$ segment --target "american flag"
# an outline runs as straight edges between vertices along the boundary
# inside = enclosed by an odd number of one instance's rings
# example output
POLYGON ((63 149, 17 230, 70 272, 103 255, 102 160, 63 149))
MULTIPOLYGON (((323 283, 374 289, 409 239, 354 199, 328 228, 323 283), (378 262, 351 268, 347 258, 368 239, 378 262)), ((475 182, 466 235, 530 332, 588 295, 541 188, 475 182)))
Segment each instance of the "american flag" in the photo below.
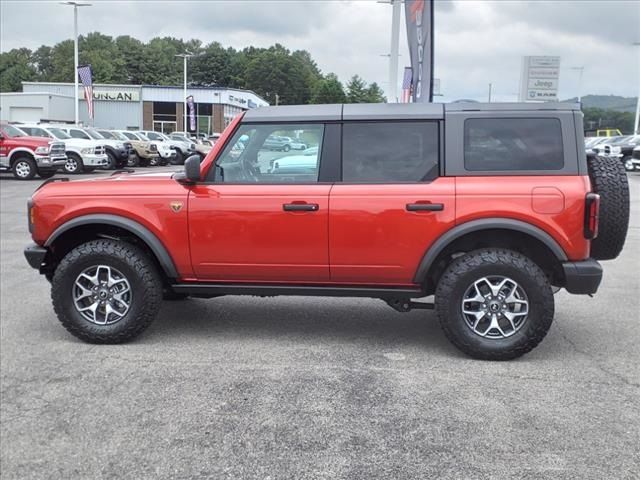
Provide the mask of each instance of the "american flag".
POLYGON ((92 80, 92 74, 91 65, 84 65, 78 67, 78 75, 81 82, 84 88, 84 97, 88 107, 89 118, 92 119, 94 118, 93 91, 92 80))
POLYGON ((405 67, 402 85, 402 103, 409 103, 411 98, 412 82, 412 67, 405 67))

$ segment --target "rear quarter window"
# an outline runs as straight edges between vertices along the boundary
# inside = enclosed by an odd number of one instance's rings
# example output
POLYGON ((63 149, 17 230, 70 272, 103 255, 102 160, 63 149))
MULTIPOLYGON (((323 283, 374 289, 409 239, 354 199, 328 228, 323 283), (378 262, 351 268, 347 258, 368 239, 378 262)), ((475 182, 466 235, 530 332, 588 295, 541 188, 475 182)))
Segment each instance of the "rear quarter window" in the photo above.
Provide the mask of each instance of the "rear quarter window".
POLYGON ((519 171, 561 170, 564 166, 564 157, 561 122, 555 118, 476 118, 464 120, 464 166, 467 171, 519 171))

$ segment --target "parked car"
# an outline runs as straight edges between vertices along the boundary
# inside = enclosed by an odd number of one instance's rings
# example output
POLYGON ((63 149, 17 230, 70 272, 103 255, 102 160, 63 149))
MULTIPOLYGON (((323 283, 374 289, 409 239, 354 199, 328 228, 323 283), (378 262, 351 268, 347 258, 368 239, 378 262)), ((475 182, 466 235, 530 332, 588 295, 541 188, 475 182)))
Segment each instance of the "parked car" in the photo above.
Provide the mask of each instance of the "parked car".
POLYGON ((635 169, 636 169, 640 170, 640 146, 638 146, 633 149, 632 156, 632 161, 635 169))
POLYGON ((59 168, 64 166, 67 160, 65 153, 65 143, 57 141, 52 141, 49 137, 31 136, 14 126, 7 123, 0 122, 0 171, 11 171, 16 179, 23 180, 28 180, 37 175, 43 178, 51 178, 59 168))
POLYGON ((120 168, 124 166, 129 166, 130 163, 134 162, 134 158, 136 154, 131 141, 121 134, 119 132, 101 129, 96 130, 103 138, 111 140, 118 141, 122 143, 126 152, 126 159, 124 164, 118 164, 120 168))
POLYGON ((262 150, 278 151, 282 151, 287 152, 291 150, 291 140, 290 138, 277 135, 270 135, 264 142, 262 146, 262 150))
MULTIPOLYGON (((195 151, 203 160, 209 152, 213 148, 213 143, 207 140, 202 140, 202 139, 195 143, 195 151)), ((190 143, 190 140, 185 136, 181 133, 175 132, 169 135, 170 140, 180 141, 186 143, 190 143)))
POLYGON ((132 167, 142 166, 143 167, 157 165, 159 161, 158 143, 149 141, 145 136, 136 134, 135 132, 123 130, 114 130, 113 132, 123 136, 130 141, 135 153, 134 157, 130 157, 127 166, 132 167))
POLYGON ((550 330, 554 314, 554 289, 565 288, 570 294, 595 295, 603 276, 599 260, 616 258, 624 245, 629 219, 628 179, 620 162, 607 157, 589 163, 582 150, 582 115, 576 106, 561 104, 374 104, 268 107, 247 111, 232 122, 221 137, 222 148, 202 162, 195 156, 185 162, 183 173, 121 174, 88 182, 57 182, 44 185, 31 196, 27 211, 33 243, 24 250, 29 264, 50 279, 54 311, 67 330, 82 340, 95 343, 120 343, 136 337, 154 320, 163 298, 216 297, 223 295, 305 295, 369 297, 381 299, 398 312, 434 308, 445 334, 454 345, 472 357, 495 360, 513 359, 534 349, 550 330), (259 152, 276 129, 280 132, 304 130, 304 138, 322 139, 313 172, 279 174, 260 163, 259 152), (434 302, 414 300, 434 294, 434 302))
POLYGON ((81 127, 70 125, 63 125, 51 125, 56 126, 64 131, 72 137, 77 139, 92 140, 98 142, 104 146, 107 157, 107 164, 101 168, 110 169, 119 169, 124 167, 127 163, 129 155, 129 151, 122 141, 112 139, 108 139, 99 134, 95 129, 87 127, 81 127))
POLYGON ((632 157, 633 149, 640 144, 640 135, 631 135, 627 136, 612 137, 607 141, 594 146, 592 149, 597 155, 615 158, 621 161, 627 171, 631 171, 635 170, 635 164, 632 157))
POLYGON ((174 140, 163 133, 145 130, 140 132, 151 140, 159 143, 164 142, 176 151, 176 157, 172 163, 180 165, 183 164, 185 159, 194 154, 196 149, 194 141, 188 141, 174 140))
POLYGON ((90 138, 73 138, 63 129, 51 124, 19 124, 19 129, 30 135, 46 137, 64 142, 66 150, 67 160, 62 170, 68 174, 91 173, 97 168, 105 168, 108 164, 108 159, 103 142, 90 138))

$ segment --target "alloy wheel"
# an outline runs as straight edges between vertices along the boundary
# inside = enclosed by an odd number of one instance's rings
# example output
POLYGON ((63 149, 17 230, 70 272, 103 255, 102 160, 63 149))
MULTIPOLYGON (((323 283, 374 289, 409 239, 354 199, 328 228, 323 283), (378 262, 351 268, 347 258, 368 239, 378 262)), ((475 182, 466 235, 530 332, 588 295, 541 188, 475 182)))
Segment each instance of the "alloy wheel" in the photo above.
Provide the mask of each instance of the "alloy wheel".
POLYGON ((510 337, 523 327, 528 317, 529 311, 529 303, 526 293, 520 285, 510 278, 502 276, 486 276, 472 283, 466 290, 461 303, 461 309, 466 325, 476 334, 485 338, 497 339, 510 337))
POLYGON ((98 325, 109 325, 117 322, 125 316, 131 307, 132 299, 132 291, 129 281, 121 272, 114 268, 106 265, 96 265, 85 269, 79 274, 74 283, 72 290, 73 303, 77 312, 81 314, 85 320, 98 325))
POLYGON ((20 178, 28 178, 31 173, 31 167, 28 162, 24 161, 18 161, 15 166, 15 174, 20 178))

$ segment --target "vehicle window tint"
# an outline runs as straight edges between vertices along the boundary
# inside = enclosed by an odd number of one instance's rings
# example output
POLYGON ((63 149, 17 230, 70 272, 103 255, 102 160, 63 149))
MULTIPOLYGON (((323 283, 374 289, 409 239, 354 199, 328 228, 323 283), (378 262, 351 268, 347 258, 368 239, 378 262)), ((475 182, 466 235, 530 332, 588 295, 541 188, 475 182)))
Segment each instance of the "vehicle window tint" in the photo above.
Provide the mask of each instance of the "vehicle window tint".
POLYGON ((466 119, 464 127, 464 161, 466 170, 473 171, 530 170, 559 170, 563 168, 564 164, 561 123, 558 119, 542 118, 478 118, 476 119, 466 119))
POLYGON ((87 139, 91 139, 88 134, 79 130, 75 130, 71 129, 73 130, 69 130, 69 134, 72 138, 87 139))
POLYGON ((343 135, 342 178, 343 182, 361 183, 366 182, 416 182, 435 179, 438 174, 438 126, 436 122, 423 122, 370 122, 345 123, 343 127, 343 135))
POLYGON ((284 124, 246 125, 241 126, 227 145, 212 172, 217 183, 301 183, 316 182, 318 178, 321 148, 325 125, 311 124, 284 124))

